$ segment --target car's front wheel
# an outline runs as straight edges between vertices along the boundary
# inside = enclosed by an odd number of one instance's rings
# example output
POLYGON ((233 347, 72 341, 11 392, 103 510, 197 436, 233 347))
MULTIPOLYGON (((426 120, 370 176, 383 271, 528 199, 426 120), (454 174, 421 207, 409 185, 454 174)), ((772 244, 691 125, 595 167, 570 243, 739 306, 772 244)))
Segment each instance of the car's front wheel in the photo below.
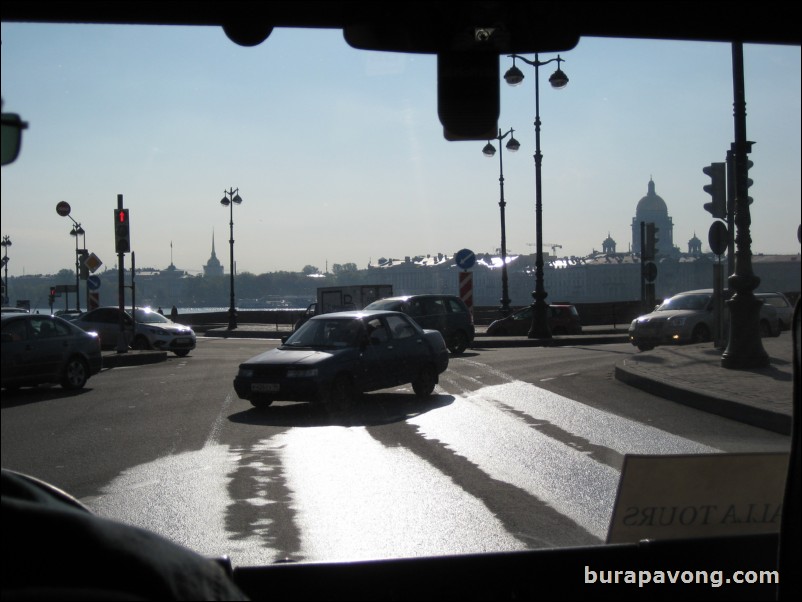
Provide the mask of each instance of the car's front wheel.
POLYGON ((185 349, 180 349, 182 350, 174 350, 173 352, 176 356, 180 357, 184 357, 188 355, 189 354, 189 350, 185 349))
POLYGON ((83 388, 89 377, 89 371, 86 362, 81 358, 76 356, 69 359, 64 369, 61 381, 62 388, 73 390, 83 388))
POLYGON ((150 349, 150 345, 148 340, 145 336, 139 335, 134 339, 132 346, 136 350, 146 350, 150 349))
POLYGON ((346 374, 340 374, 335 379, 332 384, 325 400, 330 409, 337 411, 342 411, 351 407, 358 393, 351 377, 346 374))
POLYGON ((638 342, 637 347, 640 351, 649 351, 654 349, 654 345, 645 343, 639 343, 638 342))
POLYGON ((274 400, 270 398, 264 397, 256 397, 249 400, 252 406, 258 409, 262 409, 267 408, 272 404, 274 400))
POLYGON ((423 398, 430 396, 434 390, 437 383, 437 376, 433 366, 424 366, 420 372, 417 379, 412 382, 412 387, 416 396, 423 398))
POLYGON ((707 342, 711 340, 711 335, 710 331, 706 325, 700 324, 695 327, 692 334, 691 339, 691 343, 702 343, 707 342))

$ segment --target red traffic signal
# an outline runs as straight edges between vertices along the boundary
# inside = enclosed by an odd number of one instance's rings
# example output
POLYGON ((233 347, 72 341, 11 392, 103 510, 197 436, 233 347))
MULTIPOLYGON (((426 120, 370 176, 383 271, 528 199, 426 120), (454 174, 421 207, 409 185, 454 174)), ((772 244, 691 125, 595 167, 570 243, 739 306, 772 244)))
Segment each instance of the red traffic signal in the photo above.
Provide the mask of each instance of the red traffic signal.
POLYGON ((126 253, 130 252, 130 234, 129 211, 128 209, 114 209, 115 231, 115 249, 117 253, 126 253))

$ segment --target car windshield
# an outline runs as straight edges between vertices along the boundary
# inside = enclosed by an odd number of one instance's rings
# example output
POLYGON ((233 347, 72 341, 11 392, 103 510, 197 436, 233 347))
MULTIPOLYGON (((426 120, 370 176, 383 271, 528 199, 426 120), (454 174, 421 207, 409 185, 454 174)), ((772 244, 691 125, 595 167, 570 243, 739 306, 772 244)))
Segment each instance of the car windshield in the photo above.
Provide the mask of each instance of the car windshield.
POLYGON ((364 331, 364 326, 361 320, 355 319, 317 319, 308 321, 284 342, 285 347, 339 348, 357 346, 360 340, 360 336, 364 331))
MULTIPOLYGON (((86 23, 87 15, 116 2, 79 2, 86 12, 52 8, 75 22, 36 22, 2 13, 2 111, 25 119, 20 155, 2 168, 3 302, 47 315, 63 309, 135 307, 137 324, 183 324, 193 329, 120 327, 116 319, 92 323, 103 346, 103 367, 77 396, 45 383, 2 390, 2 466, 40 477, 73 494, 102 517, 144 527, 205 556, 229 555, 237 566, 407 558, 608 546, 626 464, 636 457, 683 458, 758 454, 787 456, 791 442, 791 330, 766 333, 756 327, 729 349, 732 311, 671 319, 639 320, 658 310, 708 310, 711 295, 676 293, 747 284, 785 293, 794 304, 800 293, 798 226, 802 220, 802 58, 798 44, 643 38, 599 29, 574 41, 550 37, 516 54, 503 41, 490 54, 460 50, 500 31, 497 27, 430 27, 429 16, 401 22, 415 32, 456 36, 423 52, 370 48, 374 37, 402 45, 408 35, 385 27, 397 14, 384 8, 375 31, 354 16, 348 35, 332 19, 354 3, 309 3, 320 22, 281 21, 261 43, 248 43, 203 10, 241 11, 252 3, 184 2, 166 14, 200 11, 191 24, 86 23), (406 308, 396 332, 384 313, 375 338, 359 313, 372 299, 393 296, 427 301, 406 308), (569 303, 581 337, 547 309, 569 303), (737 174, 740 193, 737 213, 725 184, 737 174), (369 388, 391 369, 400 374, 386 389, 369 388), (448 303, 453 297, 464 300, 474 323, 448 303), (703 408, 694 384, 704 385, 712 402, 703 408), (761 403, 738 419, 727 411, 761 403), (247 376, 249 401, 234 386, 247 376), (360 298, 360 286, 387 291, 360 298), (336 375, 325 371, 338 358, 344 365, 336 375), (343 397, 354 403, 348 413, 336 405, 343 397), (742 74, 745 99, 734 98, 742 74), (746 105, 745 126, 733 111, 746 105), (282 398, 291 384, 298 399, 282 398), (432 356, 448 366, 437 373, 432 356)), ((680 528, 678 495, 665 503, 644 497, 638 524, 680 528)), ((554 3, 570 7, 537 16, 527 44, 596 3, 554 3)), ((716 502, 693 496, 694 508, 755 497, 732 469, 731 488, 716 502)), ((663 13, 698 36, 709 29, 686 8, 663 13)), ((496 2, 431 3, 434 16, 496 2)), ((619 23, 662 21, 632 9, 619 23)), ((166 3, 119 3, 136 12, 166 3)), ((379 300, 371 308, 397 310, 399 301, 379 300)), ((764 533, 776 533, 779 522, 767 519, 764 533)), ((777 22, 797 21, 783 9, 777 22)), ((744 8, 734 21, 750 25, 744 8)))
POLYGON ((136 321, 140 323, 168 323, 171 321, 169 319, 155 311, 142 309, 136 309, 136 321))
POLYGON ((670 298, 658 307, 658 311, 689 310, 704 310, 709 307, 711 300, 711 294, 697 294, 693 295, 680 295, 670 298))

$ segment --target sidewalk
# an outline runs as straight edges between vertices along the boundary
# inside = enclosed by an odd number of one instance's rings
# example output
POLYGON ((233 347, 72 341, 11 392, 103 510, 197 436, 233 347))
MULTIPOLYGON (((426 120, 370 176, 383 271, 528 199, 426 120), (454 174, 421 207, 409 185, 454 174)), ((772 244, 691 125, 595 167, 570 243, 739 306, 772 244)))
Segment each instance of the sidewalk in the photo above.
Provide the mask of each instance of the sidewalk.
POLYGON ((787 435, 791 434, 793 386, 793 352, 791 331, 784 331, 780 336, 760 339, 770 360, 769 367, 743 370, 721 368, 722 349, 716 349, 712 343, 680 346, 663 346, 647 352, 640 352, 616 365, 615 378, 621 381, 667 399, 748 424, 787 435))
MULTIPOLYGON (((791 331, 785 331, 780 336, 762 339, 763 346, 770 359, 770 365, 764 369, 734 370, 721 367, 722 349, 716 349, 712 343, 680 346, 663 346, 647 352, 638 352, 619 362, 615 369, 615 379, 666 399, 748 424, 783 434, 791 434, 793 378, 791 331)), ((579 346, 628 342, 625 326, 586 326, 582 335, 556 336, 549 340, 529 339, 525 337, 487 337, 484 327, 478 326, 473 349, 524 346, 579 346)), ((290 328, 264 324, 240 324, 238 328, 230 331, 223 325, 210 328, 204 332, 198 331, 199 336, 241 338, 280 338, 292 333, 290 328)), ((103 368, 136 365, 164 361, 168 353, 157 351, 131 351, 127 353, 103 352, 103 368)))

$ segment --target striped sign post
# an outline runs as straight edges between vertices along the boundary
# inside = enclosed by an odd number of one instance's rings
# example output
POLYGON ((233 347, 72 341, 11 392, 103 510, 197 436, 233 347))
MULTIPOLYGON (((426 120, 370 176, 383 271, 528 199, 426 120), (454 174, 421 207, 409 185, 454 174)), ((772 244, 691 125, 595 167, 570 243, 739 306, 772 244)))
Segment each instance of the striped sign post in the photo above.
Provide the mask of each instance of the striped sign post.
POLYGON ((462 300, 466 305, 471 313, 473 312, 473 277, 472 272, 467 271, 459 272, 459 293, 462 300))
POLYGON ((460 297, 472 314, 473 310, 473 282, 472 273, 467 271, 475 265, 476 258, 474 253, 468 249, 462 249, 455 254, 455 262, 457 266, 463 270, 459 275, 459 291, 460 297))

